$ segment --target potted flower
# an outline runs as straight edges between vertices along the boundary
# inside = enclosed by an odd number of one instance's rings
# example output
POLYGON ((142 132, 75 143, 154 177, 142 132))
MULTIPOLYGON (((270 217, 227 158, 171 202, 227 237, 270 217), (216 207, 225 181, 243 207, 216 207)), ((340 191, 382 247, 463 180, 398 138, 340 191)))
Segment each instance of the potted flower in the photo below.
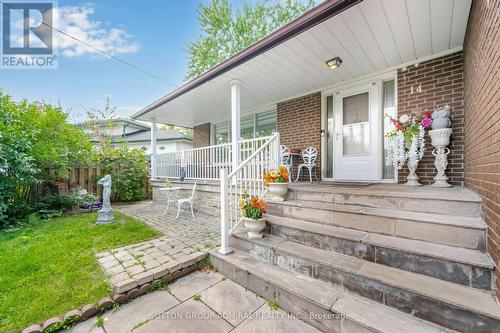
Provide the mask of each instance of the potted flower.
POLYGON ((243 221, 246 228, 249 229, 248 234, 248 239, 257 239, 263 237, 262 231, 264 230, 266 225, 265 217, 267 202, 261 199, 257 196, 249 196, 246 190, 245 190, 239 202, 239 207, 241 211, 243 221))
POLYGON ((419 161, 423 158, 425 147, 425 129, 431 126, 432 122, 432 112, 427 112, 422 116, 416 113, 409 115, 403 115, 398 119, 390 117, 391 123, 395 126, 395 130, 389 132, 385 135, 389 140, 389 153, 387 158, 392 160, 393 164, 400 170, 406 163, 408 167, 409 171, 406 185, 411 186, 422 186, 418 181, 419 177, 415 174, 419 161))
POLYGON ((284 201, 284 198, 288 190, 289 176, 288 171, 285 166, 281 165, 278 169, 271 170, 264 174, 263 178, 264 182, 264 185, 268 187, 268 191, 270 195, 270 199, 274 201, 284 201))

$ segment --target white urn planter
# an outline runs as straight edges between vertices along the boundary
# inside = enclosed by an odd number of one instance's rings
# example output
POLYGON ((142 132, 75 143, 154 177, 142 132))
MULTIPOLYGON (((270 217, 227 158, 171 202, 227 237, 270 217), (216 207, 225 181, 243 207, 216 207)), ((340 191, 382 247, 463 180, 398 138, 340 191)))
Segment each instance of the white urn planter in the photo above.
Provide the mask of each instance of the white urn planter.
POLYGON ((419 134, 414 136, 411 143, 408 148, 408 157, 407 166, 409 171, 409 175, 407 177, 407 181, 405 184, 408 186, 417 187, 423 185, 419 182, 419 178, 416 172, 419 163, 423 156, 425 147, 425 142, 424 137, 425 133, 423 128, 421 126, 420 129, 419 134))
POLYGON ((269 200, 276 201, 283 201, 285 200, 285 196, 288 190, 288 184, 290 183, 270 183, 269 182, 268 187, 269 200))
POLYGON ((450 148, 447 148, 450 142, 450 137, 452 133, 452 128, 443 128, 441 129, 430 130, 428 133, 431 138, 431 145, 436 148, 431 152, 435 157, 435 166, 437 170, 437 174, 434 178, 435 183, 430 186, 437 187, 451 187, 452 185, 447 182, 449 178, 446 176, 445 171, 447 167, 448 163, 447 159, 450 152, 450 148))
POLYGON ((249 230, 248 233, 248 238, 251 239, 259 239, 263 238, 263 236, 262 231, 265 229, 266 225, 266 218, 264 217, 261 218, 256 220, 250 218, 244 217, 243 216, 244 226, 249 230))

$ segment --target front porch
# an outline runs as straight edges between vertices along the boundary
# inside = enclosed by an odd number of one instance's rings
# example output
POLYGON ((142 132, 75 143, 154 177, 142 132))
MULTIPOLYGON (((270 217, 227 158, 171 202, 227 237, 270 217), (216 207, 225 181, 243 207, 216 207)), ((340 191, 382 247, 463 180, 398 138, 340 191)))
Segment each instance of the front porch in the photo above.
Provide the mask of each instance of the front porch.
MULTIPOLYGON (((287 311, 311 314, 348 314, 343 321, 322 320, 312 315, 304 320, 324 332, 396 332, 408 330, 415 332, 477 331, 497 332, 500 325, 500 308, 496 300, 496 263, 490 256, 497 258, 496 210, 481 211, 482 200, 493 201, 491 178, 477 186, 489 189, 479 196, 464 187, 464 149, 465 133, 465 77, 463 48, 471 2, 467 0, 421 2, 378 0, 352 1, 330 0, 146 108, 137 114, 137 118, 193 127, 198 148, 174 159, 174 174, 158 164, 153 165, 154 182, 160 187, 170 175, 184 187, 195 181, 201 184, 199 211, 210 211, 220 218, 221 247, 210 254, 219 270, 245 287, 278 303, 287 311), (440 189, 430 187, 436 174, 429 138, 425 142, 426 150, 417 170, 423 187, 404 187, 407 169, 396 170, 386 159, 388 150, 385 134, 393 129, 386 115, 396 117, 446 106, 450 106, 452 133, 447 171, 452 188, 440 189), (258 240, 248 239, 237 200, 246 188, 252 195, 266 196, 262 175, 282 162, 280 145, 303 151, 312 146, 319 152, 315 165, 319 183, 290 183, 287 201, 269 202, 265 238, 258 240), (242 147, 244 141, 253 142, 246 156, 242 147)), ((481 173, 472 162, 472 175, 481 173)))

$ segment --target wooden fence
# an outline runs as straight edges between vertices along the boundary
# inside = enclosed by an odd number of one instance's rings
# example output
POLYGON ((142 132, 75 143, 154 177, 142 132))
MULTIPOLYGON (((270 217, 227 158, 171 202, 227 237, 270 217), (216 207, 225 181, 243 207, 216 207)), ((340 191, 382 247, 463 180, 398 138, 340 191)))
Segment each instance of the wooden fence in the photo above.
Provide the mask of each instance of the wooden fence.
MULTIPOLYGON (((101 169, 97 167, 83 167, 79 168, 74 168, 70 171, 70 175, 68 181, 56 181, 55 184, 58 188, 60 192, 68 191, 74 188, 81 188, 87 190, 88 193, 93 194, 101 198, 102 196, 102 187, 97 185, 97 181, 101 178, 102 174, 101 169)), ((152 187, 149 179, 144 185, 145 199, 152 199, 152 187)))

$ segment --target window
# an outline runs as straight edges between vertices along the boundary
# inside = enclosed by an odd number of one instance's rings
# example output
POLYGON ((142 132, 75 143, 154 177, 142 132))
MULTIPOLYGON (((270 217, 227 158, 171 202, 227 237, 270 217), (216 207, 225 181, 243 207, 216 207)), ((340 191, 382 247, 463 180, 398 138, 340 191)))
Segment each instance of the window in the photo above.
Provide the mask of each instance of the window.
POLYGON ((391 161, 387 161, 388 147, 388 140, 385 136, 386 133, 394 129, 394 126, 390 123, 389 116, 396 118, 396 113, 395 84, 395 80, 383 82, 383 111, 384 115, 383 119, 384 127, 384 142, 383 179, 395 179, 395 169, 391 161))
MULTIPOLYGON (((273 110, 242 117, 240 123, 241 138, 244 140, 268 136, 272 135, 276 130, 277 115, 276 110, 273 110)), ((230 120, 214 124, 214 145, 223 144, 231 141, 230 124, 230 120)))
POLYGON ((219 144, 228 143, 230 140, 230 126, 228 121, 223 122, 215 124, 215 130, 214 143, 218 145, 219 144))
POLYGON ((326 178, 333 178, 333 156, 334 134, 334 126, 333 103, 333 96, 327 96, 327 120, 326 143, 326 148, 327 146, 326 155, 327 160, 326 173, 326 178))

